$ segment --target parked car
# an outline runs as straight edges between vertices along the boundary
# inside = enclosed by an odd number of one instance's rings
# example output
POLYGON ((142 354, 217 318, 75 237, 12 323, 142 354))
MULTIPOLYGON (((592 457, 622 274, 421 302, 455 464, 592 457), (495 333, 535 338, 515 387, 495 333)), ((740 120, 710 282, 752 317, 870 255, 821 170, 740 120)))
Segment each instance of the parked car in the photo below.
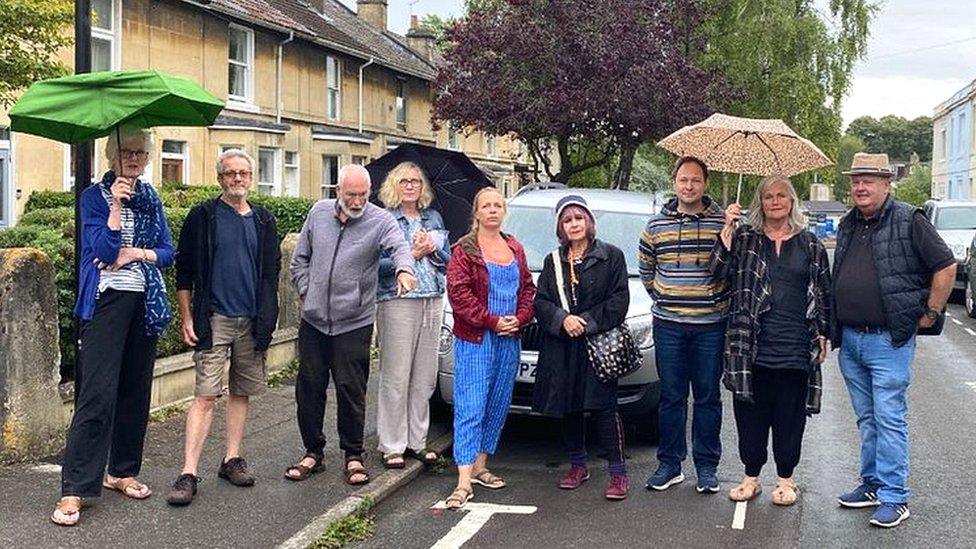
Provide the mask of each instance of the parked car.
MULTIPOLYGON (((972 318, 976 318, 976 276, 968 276, 964 290, 964 302, 968 315, 972 318)), ((966 266, 968 273, 976 273, 976 236, 971 240, 967 253, 966 266)))
MULTIPOLYGON (((508 201, 508 213, 503 230, 519 239, 525 248, 528 265, 537 280, 545 257, 559 245, 555 235, 554 208, 559 199, 568 194, 577 194, 584 197, 596 218, 598 237, 618 247, 624 252, 630 277, 630 306, 626 321, 641 351, 644 365, 634 373, 619 380, 618 400, 619 410, 625 420, 635 424, 645 434, 651 436, 656 429, 656 419, 660 388, 655 362, 652 329, 651 300, 640 280, 637 268, 637 246, 641 232, 654 211, 648 195, 634 192, 591 189, 543 188, 522 191, 508 201)), ((541 335, 539 326, 534 322, 523 328, 521 362, 517 376, 510 413, 530 414, 534 379, 541 335)), ((453 403, 454 357, 451 308, 447 303, 441 330, 439 351, 438 392, 443 402, 449 405, 453 403)))
POLYGON ((976 234, 976 202, 972 201, 948 200, 930 200, 925 203, 923 210, 940 235, 950 248, 957 262, 958 267, 954 289, 963 290, 967 288, 968 273, 972 272, 969 267, 969 256, 972 242, 976 234))

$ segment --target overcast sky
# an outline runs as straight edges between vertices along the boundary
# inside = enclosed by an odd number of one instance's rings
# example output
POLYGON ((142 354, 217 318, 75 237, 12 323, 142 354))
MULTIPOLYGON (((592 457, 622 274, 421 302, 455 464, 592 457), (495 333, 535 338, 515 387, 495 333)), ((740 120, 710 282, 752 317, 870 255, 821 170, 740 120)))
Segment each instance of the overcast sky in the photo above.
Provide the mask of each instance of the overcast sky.
MULTIPOLYGON (((844 104, 843 113, 845 124, 858 116, 867 115, 878 117, 888 114, 895 114, 909 118, 925 115, 931 116, 936 106, 976 78, 976 0, 883 0, 881 10, 872 24, 867 56, 855 69, 852 89, 844 104)), ((410 13, 418 14, 435 13, 442 16, 460 15, 462 0, 389 0, 389 27, 403 34, 408 28, 410 13)), ((356 0, 340 0, 355 10, 356 0)), ((817 0, 817 4, 826 6, 827 0, 817 0)))

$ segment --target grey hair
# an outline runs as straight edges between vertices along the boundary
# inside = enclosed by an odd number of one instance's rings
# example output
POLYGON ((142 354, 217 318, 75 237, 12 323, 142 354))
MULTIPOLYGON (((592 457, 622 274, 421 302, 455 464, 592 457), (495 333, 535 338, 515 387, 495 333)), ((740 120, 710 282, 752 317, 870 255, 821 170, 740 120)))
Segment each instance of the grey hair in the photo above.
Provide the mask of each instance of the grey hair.
POLYGON ((352 163, 344 166, 338 171, 337 186, 341 187, 348 176, 350 174, 355 172, 363 176, 370 187, 371 187, 371 180, 369 172, 366 168, 359 164, 352 163))
POLYGON ((216 162, 216 173, 219 175, 223 174, 224 166, 223 168, 223 163, 226 159, 233 158, 243 158, 248 162, 249 168, 253 173, 254 167, 254 160, 248 153, 241 149, 237 148, 231 148, 220 153, 216 162))
POLYGON ((117 132, 113 132, 107 137, 105 147, 105 156, 113 165, 118 157, 119 144, 128 142, 136 139, 140 140, 143 147, 147 152, 151 153, 153 149, 153 141, 152 134, 149 130, 128 126, 121 126, 117 132))
POLYGON ((748 218, 748 223, 757 233, 764 234, 765 215, 762 206, 762 196, 772 184, 780 182, 785 184, 790 199, 792 203, 787 221, 793 233, 797 233, 807 227, 808 217, 800 211, 800 201, 797 193, 789 178, 781 175, 771 175, 762 179, 756 190, 751 203, 748 218))

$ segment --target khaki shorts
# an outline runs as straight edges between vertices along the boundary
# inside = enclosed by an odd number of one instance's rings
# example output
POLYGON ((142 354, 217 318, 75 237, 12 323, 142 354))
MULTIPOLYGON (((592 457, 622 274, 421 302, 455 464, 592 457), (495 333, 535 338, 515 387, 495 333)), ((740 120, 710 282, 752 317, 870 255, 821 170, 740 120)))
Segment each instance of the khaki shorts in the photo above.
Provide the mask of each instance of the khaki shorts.
POLYGON ((265 352, 255 351, 255 342, 251 332, 252 322, 250 318, 240 317, 236 318, 213 314, 211 318, 212 347, 207 350, 195 352, 193 356, 196 370, 195 396, 222 396, 224 373, 229 361, 229 394, 241 396, 249 396, 258 394, 266 388, 266 375, 265 352))

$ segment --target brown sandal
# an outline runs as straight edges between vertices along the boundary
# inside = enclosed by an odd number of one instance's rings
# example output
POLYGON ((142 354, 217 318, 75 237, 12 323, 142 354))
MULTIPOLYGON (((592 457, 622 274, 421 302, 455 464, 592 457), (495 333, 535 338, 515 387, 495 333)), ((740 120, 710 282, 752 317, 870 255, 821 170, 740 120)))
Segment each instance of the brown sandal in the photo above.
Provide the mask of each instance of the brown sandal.
POLYGON ((772 501, 775 505, 784 506, 792 506, 797 502, 799 494, 799 490, 796 484, 792 479, 778 478, 774 489, 772 493, 772 501))
POLYGON ((146 484, 140 482, 133 477, 119 478, 110 481, 108 477, 103 478, 103 487, 115 491, 117 491, 130 498, 140 500, 145 499, 151 496, 152 492, 146 484))
POLYGON ((55 509, 50 518, 52 522, 58 525, 67 527, 74 526, 80 521, 80 512, 82 503, 80 497, 76 496, 64 496, 58 502, 55 509))
POLYGON ((735 487, 730 490, 729 496, 732 501, 743 502, 750 501, 762 493, 762 487, 757 477, 749 477, 747 476, 735 487))
POLYGON ((324 457, 322 454, 306 453, 296 464, 287 468, 284 474, 285 479, 296 481, 303 481, 313 474, 320 472, 324 469, 323 461, 324 457), (310 458, 314 460, 314 465, 310 467, 302 464, 306 458, 310 458), (288 474, 292 471, 298 471, 297 475, 288 474))
POLYGON ((462 508, 469 501, 473 498, 473 491, 469 489, 461 487, 458 487, 453 491, 449 497, 445 499, 445 508, 455 510, 462 508))
POLYGON ((471 477, 471 483, 479 485, 494 490, 501 489, 507 486, 506 482, 501 478, 493 474, 487 469, 486 469, 471 477))
POLYGON ((352 456, 345 459, 345 469, 344 471, 347 484, 354 486, 366 484, 371 480, 368 471, 364 466, 364 462, 362 456, 352 456), (353 481, 352 477, 358 474, 362 475, 364 478, 358 481, 353 481), (349 464, 356 462, 360 463, 360 465, 350 467, 349 464))

